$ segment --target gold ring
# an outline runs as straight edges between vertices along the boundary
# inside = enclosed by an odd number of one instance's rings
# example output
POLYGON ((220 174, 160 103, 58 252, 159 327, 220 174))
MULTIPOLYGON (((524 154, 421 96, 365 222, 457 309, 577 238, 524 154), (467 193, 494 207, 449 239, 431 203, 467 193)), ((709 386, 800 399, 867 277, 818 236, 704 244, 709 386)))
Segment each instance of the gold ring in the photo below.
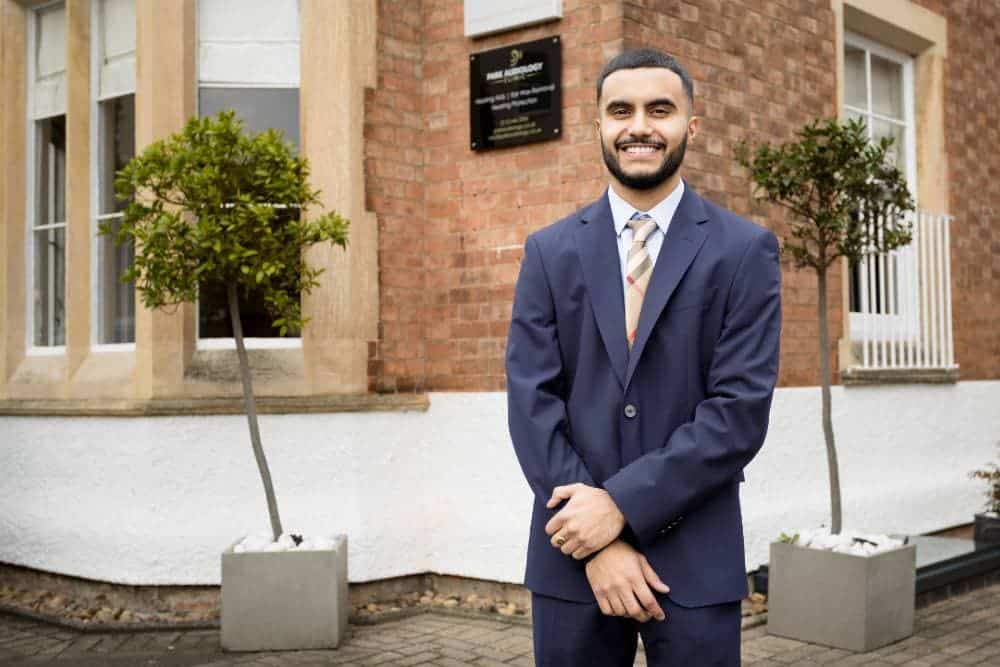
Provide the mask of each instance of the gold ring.
POLYGON ((555 539, 555 545, 558 547, 562 547, 565 543, 566 542, 566 538, 562 536, 560 536, 555 539))

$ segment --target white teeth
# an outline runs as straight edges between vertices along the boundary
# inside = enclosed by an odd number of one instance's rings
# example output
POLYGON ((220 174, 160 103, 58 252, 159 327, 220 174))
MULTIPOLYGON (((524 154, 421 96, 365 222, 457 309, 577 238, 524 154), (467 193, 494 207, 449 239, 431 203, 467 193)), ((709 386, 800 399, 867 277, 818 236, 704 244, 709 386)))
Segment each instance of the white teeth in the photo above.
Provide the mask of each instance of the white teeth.
POLYGON ((636 154, 645 153, 651 153, 657 150, 654 146, 640 145, 631 145, 624 148, 625 152, 630 153, 636 154))

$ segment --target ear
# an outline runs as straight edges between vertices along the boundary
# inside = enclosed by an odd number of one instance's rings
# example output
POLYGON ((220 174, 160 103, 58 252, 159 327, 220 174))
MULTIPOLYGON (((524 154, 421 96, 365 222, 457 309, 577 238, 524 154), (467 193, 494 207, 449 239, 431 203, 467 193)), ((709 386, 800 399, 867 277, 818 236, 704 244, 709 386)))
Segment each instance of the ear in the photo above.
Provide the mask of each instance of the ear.
POLYGON ((688 119, 688 128, 687 126, 688 140, 689 142, 693 141, 697 135, 700 131, 700 117, 696 116, 693 116, 688 119))
POLYGON ((593 122, 597 139, 600 144, 601 141, 601 122, 599 118, 595 118, 593 122))

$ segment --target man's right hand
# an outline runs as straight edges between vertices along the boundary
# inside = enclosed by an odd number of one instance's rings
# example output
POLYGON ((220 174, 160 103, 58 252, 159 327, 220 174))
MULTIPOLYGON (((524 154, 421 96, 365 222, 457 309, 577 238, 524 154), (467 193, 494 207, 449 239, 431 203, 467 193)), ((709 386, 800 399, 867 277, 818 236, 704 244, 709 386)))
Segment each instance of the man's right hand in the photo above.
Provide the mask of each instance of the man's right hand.
POLYGON ((627 616, 644 623, 653 617, 662 622, 666 617, 649 586, 665 594, 671 589, 657 576, 645 557, 626 542, 616 539, 590 560, 586 566, 586 575, 604 615, 627 616))

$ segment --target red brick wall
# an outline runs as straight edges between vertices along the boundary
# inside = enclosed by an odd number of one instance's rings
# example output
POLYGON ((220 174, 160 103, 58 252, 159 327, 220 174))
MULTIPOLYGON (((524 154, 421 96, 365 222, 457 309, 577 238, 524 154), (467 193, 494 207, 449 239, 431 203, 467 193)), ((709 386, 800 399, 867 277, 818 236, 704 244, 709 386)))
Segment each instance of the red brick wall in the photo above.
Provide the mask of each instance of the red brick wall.
POLYGON ((510 314, 510 306, 524 240, 527 234, 571 212, 599 194, 602 186, 595 132, 591 124, 593 104, 592 80, 607 55, 620 47, 621 20, 611 3, 591 1, 564 2, 564 18, 556 23, 471 41, 463 36, 462 3, 451 0, 429 1, 425 15, 428 41, 435 46, 425 52, 425 110, 428 129, 425 138, 428 197, 427 257, 429 306, 427 386, 437 389, 500 390, 504 385, 503 353, 510 314), (478 153, 469 150, 469 109, 468 54, 550 35, 561 35, 563 66, 563 139, 519 147, 478 153))
POLYGON ((462 0, 423 0, 417 36, 402 21, 397 8, 419 6, 415 3, 382 2, 379 13, 379 88, 370 96, 374 117, 367 126, 370 200, 380 220, 382 339, 372 345, 372 386, 379 390, 501 390, 504 385, 503 354, 515 280, 526 234, 571 212, 599 194, 602 188, 600 159, 593 127, 593 79, 606 58, 621 49, 621 15, 612 3, 566 0, 562 21, 474 40, 463 37, 462 0), (561 35, 563 54, 563 139, 480 154, 469 149, 469 109, 468 56, 472 53, 551 35, 561 35), (380 108, 402 96, 417 100, 423 132, 411 142, 399 141, 400 124, 409 119, 380 108), (409 65, 420 69, 421 76, 402 81, 396 74, 402 54, 387 53, 384 44, 396 44, 402 37, 421 47, 419 57, 409 65), (417 174, 425 196, 410 220, 400 180, 417 174), (402 146, 419 146, 423 160, 417 165, 399 161, 402 146))
POLYGON ((425 389, 427 350, 425 339, 426 294, 425 271, 426 180, 422 145, 424 132, 423 91, 424 16, 420 2, 401 2, 380 0, 378 7, 377 84, 366 96, 366 155, 367 207, 376 212, 379 226, 380 308, 379 339, 369 344, 369 384, 372 391, 421 391, 425 389))
POLYGON ((949 212, 954 218, 951 229, 951 261, 954 338, 956 360, 963 380, 1000 379, 1000 154, 996 151, 1000 143, 1000 114, 997 110, 1000 99, 1000 4, 992 0, 966 0, 961 2, 922 2, 925 6, 945 16, 948 22, 948 51, 945 76, 945 137, 949 172, 941 175, 949 180, 949 212))
MULTIPOLYGON (((782 209, 753 202, 746 172, 733 161, 733 148, 738 140, 781 142, 814 117, 836 115, 834 19, 828 0, 792 3, 724 0, 695 0, 688 2, 647 2, 625 0, 625 47, 651 46, 675 55, 695 80, 695 111, 702 119, 700 135, 690 147, 683 168, 685 176, 702 195, 783 235, 786 229, 782 209)), ((783 325, 779 385, 819 385, 817 294, 815 272, 783 266, 783 325)), ((836 373, 836 343, 842 329, 839 265, 828 274, 830 350, 832 368, 836 373)))
MULTIPOLYGON (((696 81, 696 113, 703 118, 701 136, 690 146, 683 173, 700 193, 783 234, 786 228, 781 210, 751 202, 748 178, 732 159, 734 143, 742 138, 782 142, 811 118, 836 114, 834 17, 827 0, 789 2, 735 1, 565 0, 562 21, 472 41, 463 36, 462 0, 381 1, 379 8, 378 87, 368 97, 367 152, 369 203, 380 219, 381 338, 371 344, 371 388, 380 391, 443 390, 499 390, 504 387, 503 351, 513 289, 525 236, 595 198, 604 188, 605 176, 594 129, 594 80, 604 62, 625 47, 654 46, 677 55, 696 81), (470 53, 557 34, 563 41, 563 139, 476 154, 469 149, 468 57, 470 53)), ((956 215, 952 259, 957 353, 964 378, 1000 376, 1000 306, 1000 243, 998 237, 1000 159, 975 152, 995 138, 997 8, 984 0, 973 13, 953 8, 949 17, 947 117, 963 121, 948 124, 952 212, 956 215)), ((785 266, 783 276, 783 327, 780 385, 818 385, 816 282, 813 273, 785 266)), ((839 265, 829 275, 831 358, 836 372, 836 342, 843 327, 839 265)))

